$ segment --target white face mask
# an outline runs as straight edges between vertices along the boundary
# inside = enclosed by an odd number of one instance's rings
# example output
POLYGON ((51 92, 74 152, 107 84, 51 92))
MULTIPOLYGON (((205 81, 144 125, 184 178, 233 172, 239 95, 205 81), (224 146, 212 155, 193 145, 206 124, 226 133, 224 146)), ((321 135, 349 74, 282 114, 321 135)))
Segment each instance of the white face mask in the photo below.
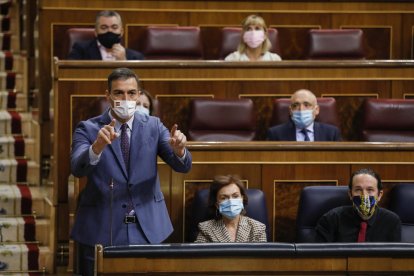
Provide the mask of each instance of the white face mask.
POLYGON ((137 111, 142 114, 147 115, 149 116, 150 114, 148 113, 150 113, 149 109, 148 109, 141 105, 137 105, 136 107, 136 111, 137 111))
POLYGON ((127 120, 130 118, 131 118, 135 111, 136 105, 136 101, 118 100, 114 100, 114 107, 112 107, 112 109, 117 116, 123 120, 127 120))

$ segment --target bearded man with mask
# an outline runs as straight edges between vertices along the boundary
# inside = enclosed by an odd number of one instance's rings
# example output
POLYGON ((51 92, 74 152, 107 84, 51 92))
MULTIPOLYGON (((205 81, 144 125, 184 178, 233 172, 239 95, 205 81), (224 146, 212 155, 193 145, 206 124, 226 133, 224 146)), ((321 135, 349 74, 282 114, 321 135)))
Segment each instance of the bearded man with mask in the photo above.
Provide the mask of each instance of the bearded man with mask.
POLYGON ((381 199, 383 195, 383 189, 381 180, 379 175, 370 169, 360 169, 352 174, 349 184, 349 197, 353 204, 352 206, 343 206, 335 208, 323 215, 319 220, 315 229, 317 242, 401 242, 401 222, 399 217, 394 213, 386 209, 379 207, 378 203, 381 199))
POLYGON ((157 155, 177 172, 186 173, 191 169, 192 156, 186 148, 186 136, 174 125, 170 132, 157 117, 144 115, 135 111, 140 88, 138 78, 133 71, 127 68, 117 68, 109 76, 106 97, 111 107, 101 115, 79 123, 74 132, 71 153, 71 171, 75 177, 87 177, 87 184, 79 196, 76 219, 70 236, 78 243, 78 271, 83 275, 93 275, 94 259, 94 244, 104 245, 157 244, 165 240, 173 231, 172 225, 161 189, 157 171, 157 155))
POLYGON ((72 47, 71 51, 68 56, 68 59, 75 60, 103 60, 107 61, 122 60, 141 60, 145 57, 139 52, 123 47, 120 43, 124 32, 120 15, 114 11, 101 11, 96 15, 95 32, 96 39, 82 42, 76 42, 72 47))
POLYGON ((290 120, 286 123, 269 128, 267 135, 267 140, 274 141, 340 141, 341 137, 339 129, 335 126, 328 124, 317 122, 314 121, 319 112, 319 108, 316 97, 311 91, 304 89, 300 89, 291 96, 291 104, 289 108, 290 116, 290 120))

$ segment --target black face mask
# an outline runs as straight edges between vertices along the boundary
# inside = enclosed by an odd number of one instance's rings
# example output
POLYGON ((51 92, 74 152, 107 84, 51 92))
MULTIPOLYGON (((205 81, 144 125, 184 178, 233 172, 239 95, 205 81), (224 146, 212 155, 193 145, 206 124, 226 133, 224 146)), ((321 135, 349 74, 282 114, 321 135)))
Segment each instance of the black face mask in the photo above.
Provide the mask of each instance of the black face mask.
POLYGON ((121 39, 121 38, 120 34, 116 34, 112 32, 105 32, 107 33, 99 34, 97 37, 98 41, 106 48, 111 49, 114 44, 119 43, 120 43, 121 39))

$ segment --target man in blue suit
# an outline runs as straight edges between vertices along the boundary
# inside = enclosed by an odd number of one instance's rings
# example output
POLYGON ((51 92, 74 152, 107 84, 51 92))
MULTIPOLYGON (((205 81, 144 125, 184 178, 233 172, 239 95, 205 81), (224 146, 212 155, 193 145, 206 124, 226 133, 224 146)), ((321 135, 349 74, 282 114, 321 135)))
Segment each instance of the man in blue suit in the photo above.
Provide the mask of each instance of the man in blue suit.
POLYGON ((290 114, 290 118, 289 122, 269 128, 267 135, 267 139, 273 141, 340 141, 341 137, 339 129, 335 126, 314 121, 319 112, 319 108, 316 97, 311 91, 304 89, 300 89, 294 93, 291 97, 290 114))
POLYGON ((120 15, 114 11, 101 11, 96 15, 95 32, 96 39, 81 42, 77 42, 73 44, 71 51, 68 56, 68 59, 75 60, 104 60, 108 61, 121 60, 141 60, 145 58, 140 52, 125 48, 120 44, 121 38, 124 32, 120 15))
POLYGON ((88 275, 93 273, 94 251, 94 244, 111 245, 148 244, 161 243, 171 234, 173 230, 160 185, 157 172, 157 155, 177 172, 187 173, 191 168, 192 157, 190 153, 186 148, 186 136, 174 125, 170 131, 162 124, 158 118, 135 112, 137 99, 140 93, 139 79, 132 70, 125 68, 117 68, 109 76, 106 97, 111 107, 101 115, 79 123, 74 132, 71 156, 71 167, 73 175, 77 177, 87 177, 87 185, 80 194, 75 222, 71 234, 72 238, 78 242, 78 260, 79 270, 82 275, 88 275))

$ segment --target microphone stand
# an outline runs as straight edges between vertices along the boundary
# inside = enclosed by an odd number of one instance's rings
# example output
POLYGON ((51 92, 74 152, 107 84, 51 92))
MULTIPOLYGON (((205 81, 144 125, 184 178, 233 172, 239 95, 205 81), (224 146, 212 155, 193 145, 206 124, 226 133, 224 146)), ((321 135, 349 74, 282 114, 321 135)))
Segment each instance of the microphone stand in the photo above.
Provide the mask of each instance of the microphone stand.
POLYGON ((113 232, 112 234, 113 228, 113 221, 112 223, 113 217, 113 213, 112 215, 113 207, 113 191, 114 185, 113 180, 112 178, 109 186, 110 190, 110 244, 112 247, 113 243, 113 232))

